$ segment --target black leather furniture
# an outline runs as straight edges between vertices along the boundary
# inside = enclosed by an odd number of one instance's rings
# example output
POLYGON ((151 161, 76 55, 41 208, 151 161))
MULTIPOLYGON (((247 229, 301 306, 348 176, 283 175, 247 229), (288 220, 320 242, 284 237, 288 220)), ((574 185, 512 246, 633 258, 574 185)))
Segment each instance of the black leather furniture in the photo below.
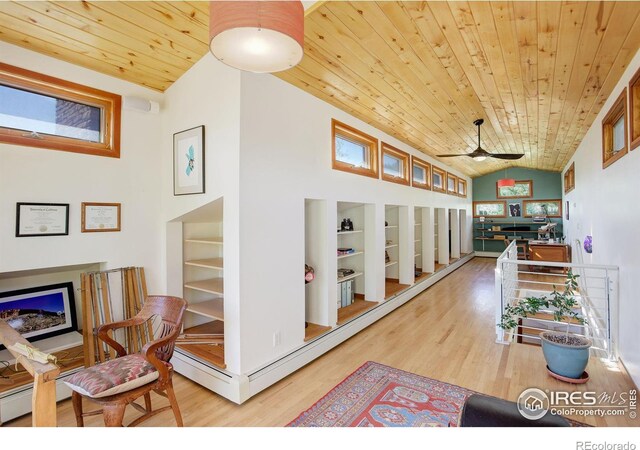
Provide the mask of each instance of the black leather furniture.
POLYGON ((463 407, 459 421, 459 427, 568 427, 572 425, 564 418, 557 415, 553 415, 549 412, 544 416, 537 420, 531 420, 522 416, 517 407, 516 403, 501 399, 478 394, 474 394, 467 399, 463 407))

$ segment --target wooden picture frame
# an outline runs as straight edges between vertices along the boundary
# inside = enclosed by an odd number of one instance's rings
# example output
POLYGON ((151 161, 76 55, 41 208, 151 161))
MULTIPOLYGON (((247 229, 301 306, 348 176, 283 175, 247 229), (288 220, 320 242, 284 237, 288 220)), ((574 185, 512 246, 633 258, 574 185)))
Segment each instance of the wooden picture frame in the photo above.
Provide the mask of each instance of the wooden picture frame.
POLYGON ((18 202, 16 205, 16 228, 15 237, 61 236, 69 234, 69 203, 38 203, 18 202))
POLYGON ((451 195, 458 196, 457 182, 458 178, 458 177, 453 174, 447 171, 446 176, 446 184, 447 194, 451 195))
POLYGON ((603 169, 609 166, 623 157, 628 151, 628 134, 627 125, 628 121, 627 104, 627 90, 625 87, 622 92, 618 97, 606 115, 602 122, 602 153, 603 169), (623 146, 614 153, 614 125, 622 118, 623 120, 623 146))
POLYGON ((482 217, 497 218, 505 218, 507 215, 507 208, 506 201, 473 201, 473 217, 476 218, 482 217), (492 212, 491 209, 495 209, 496 205, 498 210, 492 212), (483 206, 484 207, 488 208, 483 210, 483 206))
POLYGON ((412 186, 415 187, 427 190, 431 190, 432 177, 431 170, 431 164, 419 158, 412 156, 411 161, 412 186), (425 183, 420 182, 415 180, 415 167, 417 166, 423 170, 425 174, 425 183))
POLYGON ((109 203, 83 202, 81 205, 81 232, 85 233, 90 232, 117 232, 121 231, 121 203, 109 203))
POLYGON ((522 208, 524 217, 544 216, 550 218, 562 218, 562 199, 545 199, 543 200, 523 200, 523 204, 522 208), (549 214, 549 205, 553 205, 555 212, 549 214))
POLYGON ((507 187, 499 188, 496 181, 496 197, 500 199, 533 198, 533 180, 515 180, 515 186, 511 187, 507 187), (518 194, 519 189, 525 189, 529 192, 521 194, 518 194))
POLYGON ((467 197, 467 181, 461 178, 458 178, 458 193, 457 191, 458 196, 465 198, 467 197))
POLYGON ((413 169, 409 167, 410 165, 411 158, 409 154, 382 141, 381 146, 381 177, 383 180, 407 186, 410 185, 410 172, 413 169), (402 167, 400 176, 389 174, 385 172, 384 159, 387 155, 399 161, 402 167))
POLYGON ((432 178, 431 187, 434 192, 446 193, 446 172, 434 165, 432 165, 432 178))
POLYGON ((630 134, 630 142, 629 146, 631 151, 640 146, 640 69, 638 69, 632 78, 629 84, 629 122, 630 126, 629 130, 630 134))
POLYGON ((174 196, 182 195, 201 194, 205 192, 205 127, 202 125, 173 134, 173 140, 174 162, 173 167, 174 177, 174 196))

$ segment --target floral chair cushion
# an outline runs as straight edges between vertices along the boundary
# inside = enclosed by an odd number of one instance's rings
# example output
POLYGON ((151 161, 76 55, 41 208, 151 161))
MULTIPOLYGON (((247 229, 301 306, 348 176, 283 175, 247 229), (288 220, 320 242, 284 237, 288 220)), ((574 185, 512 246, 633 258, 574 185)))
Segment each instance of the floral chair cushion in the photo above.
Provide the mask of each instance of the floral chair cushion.
POLYGON ((131 390, 156 380, 159 375, 155 367, 140 354, 132 354, 102 363, 77 372, 64 381, 69 388, 85 396, 92 398, 99 398, 113 395, 131 390))

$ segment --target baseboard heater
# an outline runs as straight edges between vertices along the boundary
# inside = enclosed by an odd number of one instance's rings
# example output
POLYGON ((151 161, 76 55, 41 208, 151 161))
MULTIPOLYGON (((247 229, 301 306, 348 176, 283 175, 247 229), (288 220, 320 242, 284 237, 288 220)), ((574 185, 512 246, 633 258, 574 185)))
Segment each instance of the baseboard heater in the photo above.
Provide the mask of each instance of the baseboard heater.
POLYGON ((236 375, 218 368, 196 357, 183 353, 176 349, 172 362, 177 372, 228 399, 236 403, 240 404, 304 366, 406 303, 422 292, 472 259, 476 255, 472 253, 462 257, 442 270, 392 297, 346 323, 304 344, 287 354, 245 375, 236 375))

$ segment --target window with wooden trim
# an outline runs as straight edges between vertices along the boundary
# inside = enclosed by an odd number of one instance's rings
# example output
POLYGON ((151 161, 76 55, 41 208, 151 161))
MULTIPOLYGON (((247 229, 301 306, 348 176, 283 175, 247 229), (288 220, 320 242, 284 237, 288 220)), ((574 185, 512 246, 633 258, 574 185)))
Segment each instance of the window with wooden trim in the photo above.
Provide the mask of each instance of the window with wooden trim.
POLYGON ((625 88, 605 117, 602 122, 602 141, 603 168, 607 167, 625 155, 628 151, 627 122, 627 102, 626 97, 627 89, 625 88))
POLYGON ((506 201, 473 201, 473 218, 486 217, 501 218, 505 218, 507 213, 507 208, 506 201))
POLYGON ((629 111, 630 133, 630 151, 640 146, 640 70, 639 68, 632 78, 629 84, 629 102, 630 106, 629 111))
POLYGON ((467 196, 467 184, 466 180, 459 178, 458 179, 458 196, 466 198, 467 196))
POLYGON ((446 179, 447 193, 451 195, 457 195, 457 182, 458 178, 454 175, 451 173, 447 172, 446 177, 446 179))
POLYGON ((390 145, 382 141, 381 147, 382 161, 382 170, 381 177, 383 180, 405 185, 410 185, 410 156, 409 154, 390 145))
POLYGON ((377 139, 332 118, 332 165, 333 169, 339 170, 375 178, 379 178, 378 171, 378 141, 377 139))
POLYGON ((571 164, 571 165, 567 170, 564 175, 564 192, 565 194, 571 191, 575 188, 575 162, 571 164))
POLYGON ((118 158, 120 154, 120 130, 121 96, 9 65, 0 63, 0 142, 35 147, 118 158))
POLYGON ((412 186, 427 190, 431 190, 431 164, 419 158, 412 156, 412 186))
POLYGON ((446 193, 446 172, 432 164, 432 190, 436 192, 446 193))

